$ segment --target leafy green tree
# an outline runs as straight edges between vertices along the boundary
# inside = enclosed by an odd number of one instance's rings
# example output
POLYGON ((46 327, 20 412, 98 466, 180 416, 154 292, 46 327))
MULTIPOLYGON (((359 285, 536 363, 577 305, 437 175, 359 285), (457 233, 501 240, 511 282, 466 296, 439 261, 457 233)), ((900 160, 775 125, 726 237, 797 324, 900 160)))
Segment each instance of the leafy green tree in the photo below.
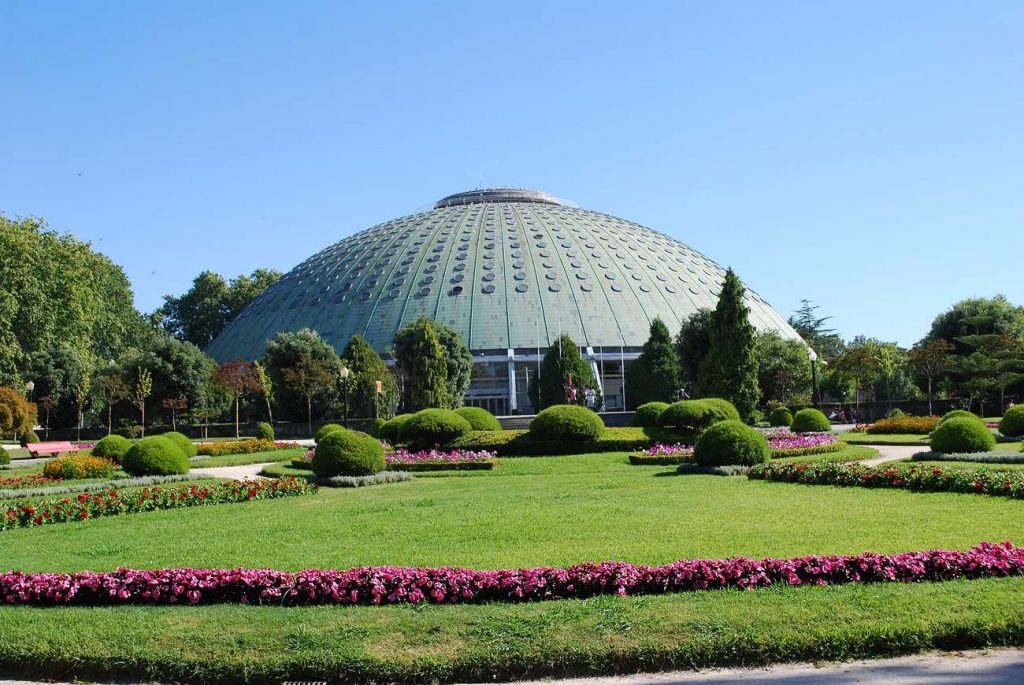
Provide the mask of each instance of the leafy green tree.
POLYGON ((654 401, 669 402, 673 400, 678 386, 680 372, 678 359, 670 331, 660 318, 655 318, 651 324, 649 337, 644 345, 640 356, 627 367, 626 374, 627 400, 629 408, 635 408, 639 405, 654 401))
POLYGON ((461 396, 457 401, 452 399, 448 375, 448 355, 437 334, 434 321, 422 318, 404 327, 396 334, 394 345, 396 362, 405 379, 405 406, 407 411, 416 411, 429 408, 447 408, 461 404, 461 396))
POLYGON ((847 346, 842 355, 832 362, 832 366, 834 370, 846 375, 853 383, 854 387, 853 391, 855 404, 859 412, 859 405, 862 387, 873 384, 879 377, 878 359, 876 355, 875 344, 866 338, 858 337, 851 344, 847 346))
POLYGON ((282 273, 272 270, 258 269, 250 275, 241 275, 229 282, 219 275, 210 271, 204 271, 194 279, 191 288, 180 296, 164 295, 164 304, 153 313, 151 319, 170 334, 180 340, 189 342, 201 348, 206 348, 242 310, 268 287, 280 279, 282 273))
POLYGON ((304 353, 300 353, 294 364, 281 370, 283 384, 291 391, 303 397, 306 403, 308 428, 308 434, 312 437, 312 406, 313 400, 326 390, 332 387, 336 377, 332 372, 336 370, 331 363, 326 360, 304 353))
POLYGON ((78 416, 75 404, 75 390, 82 384, 82 379, 90 374, 90 359, 84 351, 63 343, 51 348, 47 348, 36 351, 30 357, 25 375, 35 383, 35 394, 39 397, 48 396, 53 402, 54 408, 51 417, 55 425, 71 427, 77 425, 78 416))
MULTIPOLYGON (((568 404, 566 393, 570 386, 577 389, 576 404, 585 405, 585 389, 590 386, 597 391, 599 387, 591 364, 583 358, 578 345, 568 334, 562 334, 546 351, 540 370, 539 376, 531 379, 528 394, 538 411, 550 406, 560 404, 568 404)), ((599 409, 603 403, 603 397, 598 393, 596 405, 599 409)))
POLYGON ((699 385, 700 367, 710 348, 710 332, 712 316, 712 309, 699 309, 688 317, 677 334, 675 340, 675 344, 680 370, 680 381, 689 395, 694 397, 702 395, 699 385))
POLYGON ((260 393, 264 399, 267 412, 268 422, 273 426, 273 413, 272 409, 273 387, 273 382, 265 367, 259 362, 255 362, 255 367, 260 388, 260 393))
POLYGON ((135 376, 136 376, 135 382, 129 393, 130 398, 134 404, 139 409, 140 417, 141 436, 145 437, 145 424, 146 426, 145 412, 147 399, 152 395, 152 375, 147 368, 137 367, 135 376))
POLYGON ((994 334, 1005 335, 1018 340, 1024 339, 1024 308, 1010 303, 1004 295, 998 295, 992 298, 973 298, 960 301, 953 305, 951 309, 939 315, 934 319, 929 333, 924 340, 928 341, 942 339, 954 345, 954 354, 963 355, 972 354, 975 350, 975 346, 959 339, 965 336, 994 334))
POLYGON ((193 344, 162 335, 153 339, 145 348, 127 356, 122 371, 131 386, 137 381, 137 370, 142 368, 150 372, 153 404, 158 408, 162 401, 184 398, 190 406, 194 405, 204 391, 216 363, 193 344))
POLYGON ((949 358, 955 348, 951 342, 941 339, 925 340, 918 343, 907 352, 906 359, 908 367, 926 384, 929 414, 933 414, 933 405, 935 382, 949 366, 949 358))
POLYGON ((348 342, 342 353, 342 362, 350 369, 349 386, 349 400, 348 417, 375 417, 378 412, 382 418, 390 418, 398 402, 398 387, 394 375, 381 357, 361 335, 354 335, 348 342), (380 380, 382 392, 378 394, 375 386, 380 380))
POLYGON ((826 327, 825 323, 834 317, 829 316, 821 317, 817 315, 818 305, 813 305, 810 299, 801 299, 801 305, 789 319, 788 322, 811 348, 824 360, 828 362, 840 356, 845 345, 834 329, 826 327))
POLYGON ((251 393, 259 392, 261 388, 258 372, 254 363, 241 360, 236 360, 223 363, 216 367, 213 373, 212 382, 222 387, 231 398, 234 405, 235 433, 236 439, 240 437, 240 405, 242 397, 251 393))
POLYGON ((68 347, 82 354, 101 359, 118 358, 129 348, 143 343, 152 333, 134 308, 130 284, 123 270, 104 256, 93 251, 89 244, 49 229, 44 221, 32 217, 13 221, 0 213, 0 293, 5 294, 0 299, 0 382, 20 386, 30 357, 38 351, 68 347))
POLYGON ((820 390, 824 393, 834 398, 841 404, 847 403, 856 390, 856 385, 854 379, 846 372, 841 369, 834 366, 827 366, 822 369, 820 390))
POLYGON ((470 385, 473 366, 473 357, 461 336, 456 330, 439 322, 434 322, 434 328, 439 341, 445 353, 448 395, 448 403, 447 408, 456 409, 463 405, 464 399, 470 385))
POLYGON ((340 374, 341 364, 335 349, 315 331, 307 328, 294 332, 282 332, 268 343, 260 363, 265 367, 274 388, 275 405, 282 416, 294 418, 308 414, 306 398, 284 382, 284 369, 295 367, 300 357, 307 356, 322 363, 334 380, 330 386, 322 388, 317 395, 317 403, 322 415, 332 414, 336 416, 340 414, 340 374))
POLYGON ((799 340, 782 338, 776 331, 759 333, 755 336, 755 353, 758 369, 758 382, 762 399, 767 400, 776 400, 783 404, 798 403, 807 403, 811 396, 812 386, 812 378, 808 346, 799 340))
POLYGON ((112 366, 98 372, 95 378, 93 386, 96 393, 102 400, 107 410, 106 426, 108 435, 112 434, 113 408, 117 402, 127 398, 129 394, 129 389, 120 370, 112 366))
POLYGON ((749 310, 744 302, 744 286, 730 267, 726 272, 717 306, 711 317, 710 336, 710 349, 701 366, 700 377, 701 390, 704 395, 724 398, 733 403, 744 420, 751 421, 755 416, 759 399, 757 359, 755 353, 755 330, 749 319, 749 310))

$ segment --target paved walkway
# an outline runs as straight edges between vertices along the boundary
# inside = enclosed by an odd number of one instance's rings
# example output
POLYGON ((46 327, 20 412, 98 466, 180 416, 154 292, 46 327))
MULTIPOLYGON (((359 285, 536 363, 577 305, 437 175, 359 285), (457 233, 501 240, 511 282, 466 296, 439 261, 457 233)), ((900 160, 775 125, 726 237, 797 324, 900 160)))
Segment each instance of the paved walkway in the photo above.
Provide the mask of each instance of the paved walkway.
POLYGON ((888 462, 908 459, 917 453, 927 449, 927 448, 919 446, 906 446, 902 445, 898 446, 886 445, 871 445, 872 448, 878 450, 879 456, 861 461, 860 463, 870 466, 874 466, 888 462))
POLYGON ((809 664, 785 664, 763 669, 727 669, 714 671, 680 672, 629 676, 533 681, 518 685, 668 685, 740 683, 748 685, 1018 685, 1024 682, 1024 649, 1001 649, 971 652, 937 653, 890 659, 850 662, 820 666, 809 664))
POLYGON ((266 478, 258 474, 265 467, 276 462, 261 463, 233 466, 198 468, 191 468, 190 474, 198 474, 207 475, 220 478, 228 478, 240 480, 256 480, 266 478))

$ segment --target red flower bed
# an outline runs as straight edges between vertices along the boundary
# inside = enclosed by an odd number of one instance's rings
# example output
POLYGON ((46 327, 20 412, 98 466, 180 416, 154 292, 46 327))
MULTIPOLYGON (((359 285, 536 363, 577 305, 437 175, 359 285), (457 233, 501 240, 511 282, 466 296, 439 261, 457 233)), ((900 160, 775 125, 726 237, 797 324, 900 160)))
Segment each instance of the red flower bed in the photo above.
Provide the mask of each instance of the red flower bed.
POLYGON ((82 520, 92 518, 154 510, 180 508, 275 498, 314 493, 318 488, 304 479, 287 478, 255 481, 230 481, 211 484, 181 486, 166 488, 156 486, 123 492, 114 488, 92 493, 82 493, 73 498, 26 503, 0 509, 0 530, 82 520))
POLYGON ((15 477, 0 477, 0 490, 11 489, 24 489, 49 486, 58 484, 63 480, 60 478, 55 478, 39 474, 32 474, 27 476, 15 477))
POLYGON ((1024 575, 1024 550, 1009 543, 982 543, 968 551, 934 550, 888 555, 866 553, 853 556, 814 556, 785 559, 686 560, 655 568, 621 562, 586 563, 570 567, 482 571, 458 568, 411 568, 369 567, 346 570, 309 570, 296 573, 251 569, 215 570, 205 569, 119 570, 105 573, 29 574, 14 571, 0 574, 0 603, 11 605, 103 605, 144 604, 151 605, 232 603, 289 605, 445 603, 515 602, 589 597, 597 595, 641 595, 724 589, 754 589, 782 585, 828 585, 854 583, 938 581, 1024 575))

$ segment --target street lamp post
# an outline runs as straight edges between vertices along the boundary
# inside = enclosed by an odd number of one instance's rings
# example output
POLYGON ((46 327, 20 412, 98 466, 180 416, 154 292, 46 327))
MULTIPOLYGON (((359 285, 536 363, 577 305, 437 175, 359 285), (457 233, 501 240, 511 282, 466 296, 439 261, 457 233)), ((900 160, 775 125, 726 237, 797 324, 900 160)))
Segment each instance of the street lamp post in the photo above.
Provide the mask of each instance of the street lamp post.
POLYGON ((811 348, 809 348, 809 356, 811 364, 812 374, 812 394, 813 392, 812 403, 815 408, 820 408, 820 400, 818 388, 816 365, 818 357, 817 353, 811 348))
POLYGON ((348 415, 348 404, 349 400, 348 387, 348 381, 350 373, 350 369, 347 366, 343 366, 340 373, 343 383, 344 405, 343 409, 344 427, 349 428, 348 415))
POLYGON ((34 382, 30 379, 25 386, 26 391, 28 395, 29 402, 33 402, 33 394, 35 386, 34 382))

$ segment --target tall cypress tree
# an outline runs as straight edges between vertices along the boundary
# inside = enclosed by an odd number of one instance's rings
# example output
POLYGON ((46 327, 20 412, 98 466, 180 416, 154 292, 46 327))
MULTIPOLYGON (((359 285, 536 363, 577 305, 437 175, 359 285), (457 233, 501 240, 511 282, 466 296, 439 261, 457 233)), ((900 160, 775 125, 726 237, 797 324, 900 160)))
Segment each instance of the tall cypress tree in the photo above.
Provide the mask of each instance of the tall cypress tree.
POLYGON ((590 363, 583 359, 579 347, 570 336, 563 334, 547 349, 541 368, 539 381, 535 378, 531 380, 528 392, 531 399, 538 411, 549 406, 566 403, 565 391, 570 382, 577 390, 577 404, 585 405, 585 390, 589 385, 597 391, 597 408, 601 407, 603 401, 596 378, 590 363))
POLYGON ((649 338, 645 343, 641 355, 627 367, 626 377, 627 399, 630 409, 651 401, 673 401, 678 386, 680 373, 679 363, 669 329, 660 318, 655 318, 651 324, 649 338))
POLYGON ((349 400, 348 416, 354 418, 372 418, 378 410, 382 418, 389 418, 398 401, 398 388, 393 374, 379 354, 372 348, 362 335, 354 335, 347 343, 342 354, 342 363, 348 366, 351 372, 348 382, 349 400), (381 381, 382 391, 377 398, 376 381, 381 381))
POLYGON ((439 340, 431 320, 422 318, 398 331, 395 340, 395 356, 398 365, 406 376, 405 395, 406 411, 415 411, 428 408, 447 408, 450 402, 448 386, 447 361, 445 351, 439 340))
POLYGON ((730 267, 726 274, 716 308, 712 314, 710 332, 710 349, 701 366, 700 385, 704 395, 724 398, 732 402, 744 419, 749 421, 754 418, 760 394, 757 380, 758 368, 755 353, 755 330, 749 319, 749 311, 743 301, 744 287, 730 267))

